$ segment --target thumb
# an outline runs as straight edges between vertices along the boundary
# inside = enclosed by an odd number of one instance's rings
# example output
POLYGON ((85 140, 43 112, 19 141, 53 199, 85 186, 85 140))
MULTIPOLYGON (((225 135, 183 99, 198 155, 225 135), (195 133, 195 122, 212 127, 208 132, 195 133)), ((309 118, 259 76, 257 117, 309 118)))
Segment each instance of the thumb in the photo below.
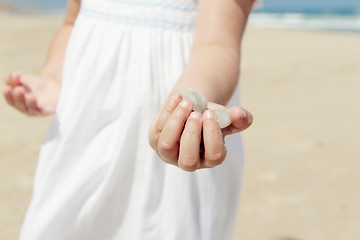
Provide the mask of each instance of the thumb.
POLYGON ((231 124, 227 127, 221 130, 224 136, 229 135, 240 132, 246 129, 251 125, 253 121, 253 117, 251 113, 248 111, 238 106, 235 106, 230 109, 230 117, 232 124, 231 124))

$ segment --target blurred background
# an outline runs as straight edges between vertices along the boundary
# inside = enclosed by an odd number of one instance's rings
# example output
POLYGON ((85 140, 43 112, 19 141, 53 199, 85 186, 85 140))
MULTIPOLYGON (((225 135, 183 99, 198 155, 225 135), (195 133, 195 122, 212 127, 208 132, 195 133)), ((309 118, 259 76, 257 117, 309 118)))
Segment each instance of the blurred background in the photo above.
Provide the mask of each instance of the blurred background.
MULTIPOLYGON (((360 126, 360 0, 304 0, 300 1, 264 0, 264 7, 251 15, 243 43, 241 84, 242 88, 242 104, 253 113, 255 119, 252 127, 243 133, 246 159, 244 172, 242 196, 234 236, 234 240, 316 240, 360 240, 360 193, 359 189, 360 175, 360 126)), ((39 150, 52 118, 33 118, 24 116, 6 105, 5 100, 0 98, 0 240, 17 239, 23 218, 31 197, 32 185, 39 150)), ((38 73, 44 61, 47 49, 56 30, 62 22, 66 0, 18 0, 8 1, 0 0, 0 77, 4 78, 9 72, 16 70, 26 73, 38 73)), ((0 80, 0 88, 5 83, 0 80)))

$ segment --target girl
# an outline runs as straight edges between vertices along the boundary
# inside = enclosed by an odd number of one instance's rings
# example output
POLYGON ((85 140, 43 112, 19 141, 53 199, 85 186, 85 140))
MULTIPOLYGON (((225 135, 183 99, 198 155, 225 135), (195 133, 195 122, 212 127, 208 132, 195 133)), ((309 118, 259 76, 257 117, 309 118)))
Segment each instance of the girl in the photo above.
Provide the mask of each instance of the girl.
MULTIPOLYGON (((253 0, 81 0, 69 0, 66 20, 53 41, 46 64, 39 76, 13 73, 7 77, 4 95, 9 104, 29 115, 44 115, 56 113, 48 135, 42 147, 35 179, 33 198, 25 219, 20 238, 52 240, 61 239, 136 239, 173 240, 230 239, 232 232, 238 201, 242 163, 242 150, 239 136, 232 134, 246 129, 252 122, 251 114, 238 106, 230 109, 232 124, 221 131, 213 111, 208 109, 203 115, 192 111, 192 104, 174 90, 181 87, 193 87, 202 92, 210 102, 209 109, 219 108, 217 104, 226 105, 235 91, 238 80, 240 57, 240 44, 248 16, 253 6, 253 0), (202 137, 204 141, 205 151, 201 154, 199 148, 202 137), (227 152, 223 139, 224 135, 231 135, 227 140, 227 152)), ((236 103, 238 95, 234 94, 232 104, 236 103)))

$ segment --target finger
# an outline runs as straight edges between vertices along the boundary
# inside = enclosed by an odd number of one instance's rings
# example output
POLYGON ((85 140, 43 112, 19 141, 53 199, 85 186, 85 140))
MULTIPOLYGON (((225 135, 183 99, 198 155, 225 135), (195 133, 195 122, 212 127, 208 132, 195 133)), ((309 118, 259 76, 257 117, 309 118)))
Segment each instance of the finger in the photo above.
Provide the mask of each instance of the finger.
POLYGON ((36 116, 39 115, 39 110, 36 99, 34 95, 30 93, 26 93, 25 96, 25 102, 27 109, 27 113, 32 116, 36 116))
POLYGON ((12 91, 11 87, 8 86, 4 86, 3 91, 4 96, 8 104, 14 106, 15 103, 12 95, 12 91))
POLYGON ((38 78, 37 76, 26 74, 28 75, 21 75, 19 78, 19 83, 23 86, 24 86, 26 91, 29 92, 32 90, 37 89, 38 85, 38 78))
POLYGON ((212 110, 208 110, 204 112, 203 129, 203 133, 205 152, 203 166, 206 167, 213 167, 221 164, 224 160, 226 156, 226 150, 223 139, 223 135, 221 131, 220 127, 215 114, 212 110))
POLYGON ((228 135, 240 132, 246 129, 251 125, 253 121, 253 117, 251 113, 248 111, 244 109, 237 106, 235 106, 231 108, 230 113, 230 117, 232 124, 222 130, 223 136, 228 135))
POLYGON ((166 123, 166 122, 171 114, 172 114, 180 102, 181 102, 182 98, 181 94, 177 92, 174 92, 163 106, 160 112, 159 116, 157 120, 157 130, 160 131, 162 130, 166 123))
POLYGON ((161 158, 166 162, 178 166, 177 161, 179 152, 179 145, 178 141, 181 135, 184 125, 184 124, 191 112, 193 107, 191 103, 187 100, 183 100, 176 108, 170 116, 166 122, 164 127, 160 135, 158 143, 158 152, 161 158))
POLYGON ((157 145, 161 131, 162 131, 167 120, 172 113, 175 109, 182 99, 182 97, 179 93, 175 92, 170 96, 162 107, 159 111, 157 115, 154 119, 149 130, 149 142, 152 148, 156 151, 157 151, 157 145))
POLYGON ((13 88, 19 85, 20 85, 20 80, 21 74, 18 72, 14 72, 10 74, 6 77, 5 81, 7 85, 13 88))
POLYGON ((197 112, 192 112, 187 120, 184 131, 181 136, 179 156, 178 165, 180 168, 186 171, 194 171, 198 169, 200 165, 200 152, 199 154, 200 148, 201 137, 202 125, 202 115, 197 112))
POLYGON ((16 108, 20 111, 25 113, 27 110, 25 103, 25 96, 24 98, 25 91, 23 87, 19 86, 15 87, 13 90, 14 102, 16 103, 14 104, 16 108))

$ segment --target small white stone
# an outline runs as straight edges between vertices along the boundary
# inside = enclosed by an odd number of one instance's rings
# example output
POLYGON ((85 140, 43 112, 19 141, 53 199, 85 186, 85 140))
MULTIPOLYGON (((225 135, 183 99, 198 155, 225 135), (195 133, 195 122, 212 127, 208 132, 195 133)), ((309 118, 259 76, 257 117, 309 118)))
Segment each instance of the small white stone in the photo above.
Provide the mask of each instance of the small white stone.
MULTIPOLYGON (((181 88, 176 90, 182 95, 183 99, 185 99, 191 102, 193 106, 194 111, 200 112, 202 114, 207 108, 207 101, 204 95, 199 91, 193 88, 189 87, 184 87, 186 88, 181 88)), ((225 108, 223 109, 218 109, 214 110, 214 112, 217 116, 218 121, 221 129, 226 127, 230 125, 231 124, 230 115, 229 111, 225 108)))
POLYGON ((221 129, 225 128, 231 124, 230 114, 228 110, 224 108, 225 109, 218 109, 214 110, 214 112, 216 115, 218 119, 219 124, 221 129))
POLYGON ((185 99, 191 102, 193 106, 194 111, 200 112, 202 114, 207 108, 207 101, 204 95, 199 91, 193 88, 188 87, 184 87, 186 88, 181 88, 176 90, 182 95, 183 99, 185 99))

